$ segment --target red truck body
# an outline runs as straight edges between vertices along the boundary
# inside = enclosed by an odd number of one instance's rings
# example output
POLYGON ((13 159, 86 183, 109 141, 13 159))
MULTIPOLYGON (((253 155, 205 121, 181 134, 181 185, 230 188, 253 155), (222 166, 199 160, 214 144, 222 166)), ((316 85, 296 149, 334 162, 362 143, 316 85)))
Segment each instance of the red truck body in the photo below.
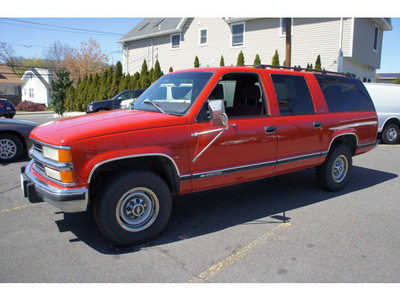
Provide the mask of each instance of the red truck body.
MULTIPOLYGON (((308 168, 322 166, 337 145, 345 145, 353 157, 376 147, 377 127, 377 116, 373 108, 366 111, 330 112, 323 91, 314 73, 301 71, 244 67, 224 67, 187 70, 172 74, 207 73, 209 78, 186 112, 181 114, 160 113, 150 104, 148 110, 125 110, 105 112, 59 120, 35 128, 30 135, 37 147, 31 150, 32 160, 23 174, 27 184, 31 184, 30 194, 36 193, 37 198, 50 202, 63 210, 72 212, 86 210, 98 197, 97 189, 107 184, 107 178, 123 170, 143 169, 157 174, 167 185, 172 195, 182 194, 217 188, 308 168), (215 88, 229 74, 248 80, 250 75, 259 80, 255 85, 261 89, 263 114, 247 116, 230 116, 225 130, 218 131, 215 125, 209 119, 198 121, 202 109, 215 88), (283 75, 303 77, 307 85, 312 99, 313 113, 283 115, 283 101, 278 99, 277 82, 283 75), (61 167, 73 173, 73 181, 66 184, 48 176, 46 167, 55 168, 47 159, 41 159, 40 148, 47 145, 56 149, 67 148, 73 159, 61 167), (37 163, 42 164, 42 168, 34 167, 37 163), (81 204, 68 205, 73 202, 81 204)), ((225 88, 232 85, 233 80, 228 78, 225 88)), ((118 243, 133 243, 115 238, 118 243)), ((112 238, 109 232, 106 237, 112 238)))

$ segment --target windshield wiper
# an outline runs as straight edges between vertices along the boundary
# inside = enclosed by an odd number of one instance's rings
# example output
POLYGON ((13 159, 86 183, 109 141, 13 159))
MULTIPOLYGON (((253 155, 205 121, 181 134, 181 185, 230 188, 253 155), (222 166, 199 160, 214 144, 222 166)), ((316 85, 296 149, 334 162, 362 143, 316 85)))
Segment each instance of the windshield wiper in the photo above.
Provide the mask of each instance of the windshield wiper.
POLYGON ((150 104, 151 104, 161 112, 161 113, 166 114, 166 113, 160 106, 148 99, 147 99, 143 101, 143 103, 150 104))

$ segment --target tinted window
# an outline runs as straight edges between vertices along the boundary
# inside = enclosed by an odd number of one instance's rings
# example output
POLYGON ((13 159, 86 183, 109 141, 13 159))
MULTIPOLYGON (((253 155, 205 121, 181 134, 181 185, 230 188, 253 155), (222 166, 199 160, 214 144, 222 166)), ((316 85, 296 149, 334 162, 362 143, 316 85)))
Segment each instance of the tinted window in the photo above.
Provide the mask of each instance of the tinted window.
POLYGON ((330 112, 351 112, 370 111, 374 111, 375 109, 371 99, 364 85, 357 79, 346 77, 340 77, 325 75, 315 75, 318 82, 324 95, 328 108, 330 112))
POLYGON ((291 75, 271 74, 271 76, 274 86, 279 105, 281 115, 295 115, 308 114, 315 113, 315 111, 311 95, 308 86, 304 77, 303 76, 291 75))

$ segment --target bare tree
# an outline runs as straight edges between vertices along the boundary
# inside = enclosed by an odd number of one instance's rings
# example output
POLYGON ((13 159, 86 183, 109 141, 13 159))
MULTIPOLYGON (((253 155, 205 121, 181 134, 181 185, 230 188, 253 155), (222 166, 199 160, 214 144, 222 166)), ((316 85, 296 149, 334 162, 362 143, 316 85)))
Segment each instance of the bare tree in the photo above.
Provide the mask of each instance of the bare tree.
POLYGON ((0 45, 0 62, 4 63, 11 67, 14 73, 16 73, 17 69, 17 65, 19 64, 19 59, 15 57, 15 52, 10 45, 4 42, 1 42, 0 45))

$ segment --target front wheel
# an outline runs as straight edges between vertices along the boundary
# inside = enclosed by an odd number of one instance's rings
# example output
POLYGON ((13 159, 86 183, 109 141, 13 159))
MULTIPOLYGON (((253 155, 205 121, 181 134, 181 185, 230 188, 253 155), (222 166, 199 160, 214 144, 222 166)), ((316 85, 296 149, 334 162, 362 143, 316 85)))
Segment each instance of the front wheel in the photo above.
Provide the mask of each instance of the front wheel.
POLYGON ((107 186, 95 205, 94 214, 97 224, 100 230, 108 239, 117 244, 126 246, 145 242, 151 240, 160 233, 167 223, 170 216, 172 205, 171 193, 166 183, 158 176, 149 172, 126 172, 114 179, 111 184, 107 186))
POLYGON ((347 146, 337 146, 329 153, 327 159, 321 166, 317 167, 317 172, 316 172, 318 183, 325 189, 331 191, 337 191, 343 188, 347 183, 352 166, 352 156, 350 151, 347 146))

